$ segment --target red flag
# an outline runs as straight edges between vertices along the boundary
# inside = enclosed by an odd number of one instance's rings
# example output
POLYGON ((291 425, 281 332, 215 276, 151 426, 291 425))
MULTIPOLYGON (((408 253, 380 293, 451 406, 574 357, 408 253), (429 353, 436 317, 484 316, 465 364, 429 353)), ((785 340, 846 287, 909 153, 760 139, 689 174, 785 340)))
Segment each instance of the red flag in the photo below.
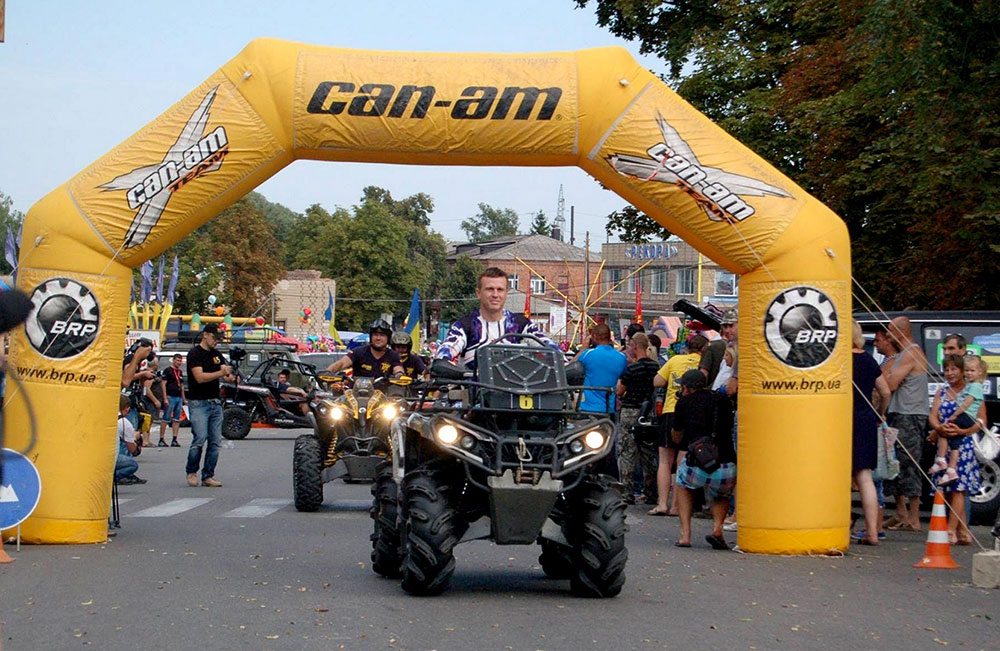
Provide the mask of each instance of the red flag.
POLYGON ((635 316, 635 322, 641 324, 643 320, 642 313, 642 290, 639 278, 637 276, 636 281, 636 293, 635 316))
POLYGON ((525 297, 524 314, 525 318, 530 320, 531 314, 530 306, 531 292, 530 280, 526 290, 525 297))

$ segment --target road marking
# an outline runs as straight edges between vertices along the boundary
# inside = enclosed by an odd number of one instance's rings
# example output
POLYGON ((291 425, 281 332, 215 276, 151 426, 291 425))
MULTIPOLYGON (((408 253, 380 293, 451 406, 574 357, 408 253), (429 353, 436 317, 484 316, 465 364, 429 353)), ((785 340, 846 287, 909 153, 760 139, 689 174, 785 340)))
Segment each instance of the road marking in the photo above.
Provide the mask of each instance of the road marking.
POLYGON ((335 510, 348 511, 368 511, 372 505, 372 499, 336 499, 332 500, 327 504, 335 510))
POLYGON ((292 504, 292 500, 284 498, 255 498, 249 503, 227 512, 222 515, 222 517, 237 518, 258 518, 265 517, 286 506, 292 504))
POLYGON ((213 500, 215 498, 182 498, 169 501, 158 506, 150 507, 129 515, 129 517, 169 517, 201 506, 213 500))

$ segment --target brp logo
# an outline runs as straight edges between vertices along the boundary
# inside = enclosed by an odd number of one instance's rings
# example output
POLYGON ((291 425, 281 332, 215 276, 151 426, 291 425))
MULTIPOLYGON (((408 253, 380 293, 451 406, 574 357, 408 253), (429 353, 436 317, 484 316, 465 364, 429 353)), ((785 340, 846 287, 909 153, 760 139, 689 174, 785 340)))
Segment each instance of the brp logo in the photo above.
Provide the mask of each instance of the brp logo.
POLYGON ((801 286, 786 289, 773 299, 767 310, 764 323, 765 339, 770 350, 780 361, 789 366, 800 369, 814 368, 824 363, 830 356, 836 345, 839 330, 836 310, 832 302, 823 292, 811 287, 801 286))
POLYGON ((36 286, 30 295, 33 308, 24 325, 27 337, 33 348, 44 357, 51 359, 67 359, 83 353, 95 340, 99 324, 99 308, 96 298, 90 289, 73 279, 61 277, 50 279, 36 286))

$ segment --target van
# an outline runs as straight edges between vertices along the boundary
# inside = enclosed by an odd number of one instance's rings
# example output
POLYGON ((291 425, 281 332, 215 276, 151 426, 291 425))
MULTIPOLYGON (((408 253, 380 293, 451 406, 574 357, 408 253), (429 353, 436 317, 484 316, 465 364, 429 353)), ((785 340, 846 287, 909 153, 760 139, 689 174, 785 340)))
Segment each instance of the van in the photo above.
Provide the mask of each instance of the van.
MULTIPOLYGON (((924 352, 930 364, 929 402, 945 383, 941 370, 944 340, 951 334, 960 334, 966 339, 968 352, 980 355, 986 363, 988 373, 984 393, 987 415, 987 427, 1000 427, 1000 311, 897 311, 884 313, 857 312, 853 315, 865 335, 866 343, 870 344, 875 332, 897 317, 906 316, 911 322, 913 337, 924 352)), ((993 524, 1000 506, 1000 455, 991 459, 980 459, 981 485, 980 493, 970 496, 971 504, 970 523, 993 524)), ((881 360, 877 352, 871 350, 876 358, 881 360)), ((931 463, 923 463, 925 469, 931 463)))

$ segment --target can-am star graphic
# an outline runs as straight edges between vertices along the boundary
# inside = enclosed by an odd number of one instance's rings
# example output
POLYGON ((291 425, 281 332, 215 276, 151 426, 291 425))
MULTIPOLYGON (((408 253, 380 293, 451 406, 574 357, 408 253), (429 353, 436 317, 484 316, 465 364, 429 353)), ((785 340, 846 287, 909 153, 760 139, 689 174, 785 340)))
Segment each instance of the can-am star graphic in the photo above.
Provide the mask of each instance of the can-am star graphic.
POLYGON ((125 236, 125 249, 141 245, 160 218, 172 194, 202 174, 218 170, 230 149, 224 126, 220 126, 205 135, 210 109, 218 90, 218 85, 206 95, 186 123, 176 141, 163 158, 162 162, 136 169, 100 186, 104 191, 125 190, 129 208, 137 212, 125 236))
POLYGON ((750 177, 744 176, 701 164, 689 145, 661 115, 657 113, 656 120, 664 141, 647 149, 648 158, 624 154, 615 154, 608 156, 608 160, 614 169, 621 174, 645 181, 653 181, 673 184, 678 186, 692 197, 711 220, 734 222, 743 220, 755 214, 755 209, 739 197, 744 196, 763 196, 767 195, 790 198, 790 194, 780 188, 750 177))

